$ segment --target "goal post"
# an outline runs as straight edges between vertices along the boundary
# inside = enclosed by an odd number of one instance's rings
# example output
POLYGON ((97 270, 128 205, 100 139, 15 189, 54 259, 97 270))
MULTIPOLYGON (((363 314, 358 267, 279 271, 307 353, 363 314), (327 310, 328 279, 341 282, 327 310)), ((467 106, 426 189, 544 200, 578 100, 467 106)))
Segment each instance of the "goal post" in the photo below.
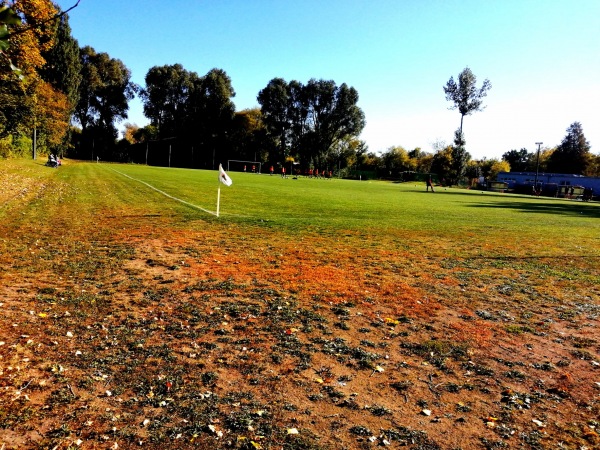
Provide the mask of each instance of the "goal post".
POLYGON ((227 172, 232 171, 252 173, 261 173, 261 169, 262 163, 257 161, 232 160, 227 160, 227 172))

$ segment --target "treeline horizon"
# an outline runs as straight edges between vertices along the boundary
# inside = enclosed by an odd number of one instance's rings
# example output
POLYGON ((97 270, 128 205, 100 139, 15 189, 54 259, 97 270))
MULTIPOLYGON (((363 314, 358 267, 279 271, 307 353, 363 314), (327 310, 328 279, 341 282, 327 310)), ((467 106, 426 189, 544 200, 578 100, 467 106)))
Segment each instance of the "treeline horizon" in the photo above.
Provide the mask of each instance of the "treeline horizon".
POLYGON ((394 178, 410 172, 433 173, 450 184, 459 184, 466 179, 493 178, 500 171, 543 171, 600 176, 600 155, 593 155, 580 123, 571 124, 563 141, 555 147, 529 152, 525 148, 509 150, 500 158, 474 160, 464 148, 466 141, 461 128, 450 145, 438 141, 431 152, 394 146, 379 154, 370 151, 360 135, 366 123, 365 115, 358 105, 359 95, 353 87, 330 80, 313 78, 304 83, 275 77, 257 94, 258 108, 235 111, 235 90, 225 70, 214 68, 202 76, 177 64, 150 67, 145 77, 145 87, 132 83, 130 71, 123 62, 89 46, 80 47, 69 26, 69 17, 48 0, 30 2, 15 1, 12 7, 21 21, 6 24, 8 31, 7 47, 0 54, 0 156, 5 157, 55 153, 62 157, 180 167, 213 169, 229 160, 258 161, 266 165, 278 167, 289 164, 301 171, 310 168, 332 171, 338 176, 354 176, 362 171, 371 171, 379 177, 394 178), (136 96, 142 100, 145 115, 150 123, 142 128, 125 122, 123 136, 119 139, 117 125, 127 120, 129 103, 136 96))

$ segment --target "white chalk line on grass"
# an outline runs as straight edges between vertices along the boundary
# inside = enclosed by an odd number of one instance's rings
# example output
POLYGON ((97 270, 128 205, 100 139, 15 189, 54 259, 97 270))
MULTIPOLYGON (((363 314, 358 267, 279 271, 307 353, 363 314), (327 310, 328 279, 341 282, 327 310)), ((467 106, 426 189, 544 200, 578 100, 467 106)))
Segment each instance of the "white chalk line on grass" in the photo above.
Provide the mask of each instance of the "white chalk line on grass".
POLYGON ((171 195, 162 191, 151 185, 141 180, 132 177, 128 175, 109 167, 106 168, 113 171, 119 174, 132 180, 140 183, 145 185, 155 191, 173 200, 177 201, 193 208, 198 209, 209 214, 216 216, 216 212, 210 211, 198 206, 178 198, 171 195))

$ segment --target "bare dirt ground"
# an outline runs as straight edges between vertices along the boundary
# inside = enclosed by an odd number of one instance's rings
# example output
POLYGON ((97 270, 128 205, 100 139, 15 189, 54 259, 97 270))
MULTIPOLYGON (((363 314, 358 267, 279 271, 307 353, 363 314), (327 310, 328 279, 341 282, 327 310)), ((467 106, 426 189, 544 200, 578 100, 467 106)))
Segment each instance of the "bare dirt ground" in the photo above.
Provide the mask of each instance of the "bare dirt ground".
POLYGON ((198 220, 181 225, 168 216, 136 210, 75 210, 60 201, 62 186, 37 186, 25 176, 2 179, 5 214, 0 222, 0 449, 230 448, 239 449, 356 449, 380 447, 419 449, 599 449, 600 397, 600 294, 596 259, 581 257, 566 261, 549 258, 448 258, 424 236, 372 236, 351 231, 333 236, 304 232, 292 239, 274 229, 198 220), (26 206, 45 198, 45 188, 58 193, 55 204, 39 214, 26 206))

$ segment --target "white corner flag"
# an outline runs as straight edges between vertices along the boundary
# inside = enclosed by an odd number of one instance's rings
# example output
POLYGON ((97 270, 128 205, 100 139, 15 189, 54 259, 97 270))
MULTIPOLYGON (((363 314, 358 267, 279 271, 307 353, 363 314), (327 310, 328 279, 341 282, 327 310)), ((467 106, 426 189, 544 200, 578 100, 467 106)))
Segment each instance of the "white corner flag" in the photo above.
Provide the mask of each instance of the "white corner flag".
MULTIPOLYGON (((219 181, 227 186, 231 186, 232 185, 232 181, 231 179, 223 169, 221 164, 219 164, 219 181)), ((220 184, 219 184, 217 200, 217 205, 216 216, 219 217, 220 209, 220 184)))
POLYGON ((230 177, 227 174, 222 167, 221 163, 219 166, 219 181, 227 186, 231 186, 232 185, 232 181, 230 177))

